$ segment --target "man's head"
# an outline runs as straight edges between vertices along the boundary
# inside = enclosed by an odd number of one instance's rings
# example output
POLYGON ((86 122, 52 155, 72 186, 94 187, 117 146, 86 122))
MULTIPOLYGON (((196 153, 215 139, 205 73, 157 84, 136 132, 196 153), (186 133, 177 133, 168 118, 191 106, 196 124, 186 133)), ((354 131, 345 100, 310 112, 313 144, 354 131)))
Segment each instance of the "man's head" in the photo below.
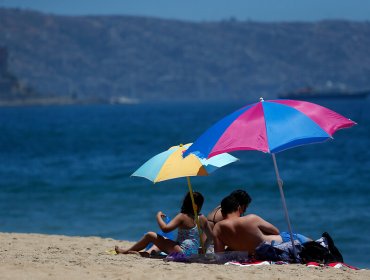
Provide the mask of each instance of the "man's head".
POLYGON ((235 196, 234 195, 230 195, 226 197, 221 201, 221 212, 224 218, 229 214, 239 211, 239 214, 243 213, 239 202, 235 196))
POLYGON ((230 196, 234 196, 239 203, 239 204, 242 208, 243 212, 244 213, 247 207, 248 207, 252 200, 248 193, 246 191, 239 189, 240 190, 236 190, 231 193, 230 196))

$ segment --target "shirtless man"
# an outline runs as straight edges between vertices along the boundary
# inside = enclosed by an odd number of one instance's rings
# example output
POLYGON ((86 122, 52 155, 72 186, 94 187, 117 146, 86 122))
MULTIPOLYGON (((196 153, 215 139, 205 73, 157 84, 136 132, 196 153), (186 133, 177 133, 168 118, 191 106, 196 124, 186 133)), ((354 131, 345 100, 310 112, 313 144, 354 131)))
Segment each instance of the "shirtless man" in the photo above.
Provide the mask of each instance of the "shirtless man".
POLYGON ((242 217, 243 210, 236 198, 230 195, 222 200, 221 205, 221 211, 224 219, 216 224, 213 228, 215 252, 224 252, 227 245, 228 250, 237 251, 248 251, 249 254, 253 254, 257 246, 261 243, 265 241, 271 242, 274 241, 279 243, 282 242, 282 238, 278 229, 274 226, 256 215, 252 214, 242 217))

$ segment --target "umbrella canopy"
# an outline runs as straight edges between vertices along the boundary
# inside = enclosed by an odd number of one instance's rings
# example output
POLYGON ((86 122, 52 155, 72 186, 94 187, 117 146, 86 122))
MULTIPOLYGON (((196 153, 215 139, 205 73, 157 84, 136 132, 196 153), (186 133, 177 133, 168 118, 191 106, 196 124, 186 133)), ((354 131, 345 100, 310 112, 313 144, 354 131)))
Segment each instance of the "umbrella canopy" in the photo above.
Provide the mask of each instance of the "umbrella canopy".
POLYGON ((200 158, 192 154, 185 158, 184 159, 183 154, 191 145, 191 143, 183 145, 173 146, 166 151, 156 155, 143 164, 140 168, 135 171, 131 176, 143 177, 155 183, 158 182, 181 177, 202 176, 206 176, 221 167, 238 160, 238 159, 231 155, 226 153, 223 153, 209 159, 200 158))
POLYGON ((356 124, 356 123, 331 110, 316 104, 304 101, 290 100, 274 100, 264 101, 262 97, 259 102, 244 107, 229 115, 222 119, 202 134, 184 154, 185 157, 192 153, 202 157, 209 158, 222 153, 240 150, 256 150, 272 154, 275 171, 288 228, 290 233, 294 255, 296 255, 291 226, 283 190, 283 183, 280 177, 275 155, 277 153, 287 149, 307 144, 320 143, 332 138, 332 136, 337 130, 350 127, 356 124))
POLYGON ((184 153, 184 157, 193 152, 199 156, 209 158, 218 154, 228 152, 239 150, 256 150, 269 153, 277 153, 287 149, 302 145, 323 142, 329 139, 332 139, 332 135, 339 129, 345 128, 353 126, 356 123, 329 109, 313 103, 303 101, 291 100, 274 100, 264 101, 262 98, 261 101, 244 107, 225 117, 210 128, 194 142, 194 144, 184 153))

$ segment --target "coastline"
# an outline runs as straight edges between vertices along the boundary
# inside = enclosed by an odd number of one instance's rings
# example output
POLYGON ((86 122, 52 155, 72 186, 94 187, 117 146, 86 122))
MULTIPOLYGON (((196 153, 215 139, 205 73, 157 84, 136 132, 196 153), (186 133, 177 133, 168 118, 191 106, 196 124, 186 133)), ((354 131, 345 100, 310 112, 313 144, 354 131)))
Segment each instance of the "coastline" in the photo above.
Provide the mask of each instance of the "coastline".
POLYGON ((347 279, 370 279, 370 269, 353 270, 348 268, 312 267, 297 264, 283 265, 276 265, 245 267, 208 264, 165 262, 160 259, 153 259, 143 258, 136 255, 113 255, 106 252, 113 249, 115 245, 126 247, 133 243, 126 241, 120 241, 109 238, 91 237, 73 237, 61 235, 29 234, 13 233, 0 233, 0 273, 3 279, 91 279, 145 279, 149 277, 153 279, 201 279, 241 279, 247 277, 251 279, 324 279, 342 280, 347 279))
POLYGON ((19 99, 11 99, 7 100, 5 99, 0 99, 0 107, 16 107, 39 106, 53 106, 76 105, 92 105, 101 104, 120 105, 124 105, 139 104, 140 103, 139 99, 130 98, 122 96, 118 97, 114 97, 106 99, 91 98, 79 99, 67 96, 62 96, 60 97, 39 97, 19 99))

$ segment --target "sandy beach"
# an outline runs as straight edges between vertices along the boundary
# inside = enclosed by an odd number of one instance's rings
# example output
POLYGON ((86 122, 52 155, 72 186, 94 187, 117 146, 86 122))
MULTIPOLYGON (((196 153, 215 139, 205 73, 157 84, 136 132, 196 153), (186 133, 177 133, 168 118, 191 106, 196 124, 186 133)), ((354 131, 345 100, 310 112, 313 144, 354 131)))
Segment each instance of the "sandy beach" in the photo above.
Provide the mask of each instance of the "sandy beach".
POLYGON ((314 267, 307 267, 303 265, 276 265, 245 267, 208 264, 166 262, 160 259, 143 258, 135 255, 114 255, 107 253, 107 250, 113 249, 115 245, 128 246, 130 242, 98 237, 73 237, 58 235, 26 234, 10 233, 0 233, 0 256, 1 260, 0 269, 1 279, 36 279, 40 280, 45 279, 149 279, 209 279, 241 279, 246 277, 250 279, 331 279, 335 280, 348 279, 370 279, 370 270, 354 270, 346 268, 314 267))

